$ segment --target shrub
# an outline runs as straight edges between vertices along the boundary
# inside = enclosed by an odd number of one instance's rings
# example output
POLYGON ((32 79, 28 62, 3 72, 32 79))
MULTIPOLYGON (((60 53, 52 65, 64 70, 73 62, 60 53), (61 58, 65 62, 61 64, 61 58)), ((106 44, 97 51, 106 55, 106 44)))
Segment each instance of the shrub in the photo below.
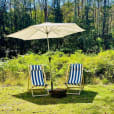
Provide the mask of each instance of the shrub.
POLYGON ((109 82, 109 80, 105 78, 102 80, 103 85, 104 84, 108 84, 109 82))
MULTIPOLYGON (((102 52, 101 52, 97 55, 87 55, 81 52, 83 51, 80 50, 78 51, 77 51, 73 54, 69 55, 62 52, 48 52, 44 54, 40 55, 32 53, 31 54, 27 54, 23 56, 20 55, 16 58, 8 60, 6 64, 5 62, 3 65, 3 68, 0 69, 0 81, 3 82, 11 83, 11 82, 7 80, 27 80, 28 74, 28 66, 31 64, 44 64, 45 68, 46 76, 47 74, 47 79, 50 79, 50 69, 49 65, 51 65, 52 74, 53 80, 60 80, 61 78, 61 82, 64 78, 62 77, 65 77, 68 65, 68 64, 73 63, 79 63, 83 64, 84 70, 84 77, 85 83, 100 83, 100 80, 104 78, 103 83, 107 83, 109 81, 114 82, 114 58, 113 60, 114 54, 114 50, 109 50, 102 52), (51 57, 51 64, 49 64, 49 62, 48 58, 51 57), (108 81, 106 81, 107 79, 108 81), (94 78, 95 77, 97 78, 94 78)), ((21 85, 20 83, 19 85, 21 85)))
POLYGON ((101 84, 102 82, 99 77, 94 77, 93 79, 92 77, 91 83, 94 84, 101 84))

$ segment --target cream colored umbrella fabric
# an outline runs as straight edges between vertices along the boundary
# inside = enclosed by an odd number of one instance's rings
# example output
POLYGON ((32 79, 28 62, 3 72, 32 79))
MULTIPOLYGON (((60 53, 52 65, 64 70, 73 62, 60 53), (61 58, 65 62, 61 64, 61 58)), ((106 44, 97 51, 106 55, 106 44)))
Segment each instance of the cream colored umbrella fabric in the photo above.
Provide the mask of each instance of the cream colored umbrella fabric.
POLYGON ((45 23, 31 26, 17 32, 7 35, 7 37, 18 38, 18 39, 27 40, 43 39, 47 39, 48 43, 48 51, 49 49, 49 42, 48 38, 61 38, 68 35, 79 32, 83 32, 84 30, 74 23, 53 23, 47 22, 45 23))

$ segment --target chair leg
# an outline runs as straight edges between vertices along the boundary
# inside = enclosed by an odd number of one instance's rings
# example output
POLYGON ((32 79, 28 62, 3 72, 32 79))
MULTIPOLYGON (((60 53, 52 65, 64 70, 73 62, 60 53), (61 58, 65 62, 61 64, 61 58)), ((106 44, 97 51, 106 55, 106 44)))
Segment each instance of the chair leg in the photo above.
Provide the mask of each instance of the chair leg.
POLYGON ((33 91, 34 90, 31 90, 32 94, 32 97, 35 97, 33 91))
MULTIPOLYGON (((67 92, 67 94, 74 94, 74 95, 80 95, 80 93, 81 93, 82 89, 80 85, 80 90, 78 90, 79 92, 76 92, 76 93, 75 92, 73 93, 72 92, 67 92)), ((70 87, 67 86, 67 90, 69 90, 70 89, 70 87)), ((72 87, 71 88, 72 88, 72 87)))
POLYGON ((67 92, 67 94, 69 94, 80 95, 81 91, 79 89, 79 92, 75 93, 67 92))
POLYGON ((49 94, 49 92, 46 88, 47 94, 37 95, 35 95, 33 89, 31 90, 32 94, 32 97, 41 96, 48 96, 49 94))

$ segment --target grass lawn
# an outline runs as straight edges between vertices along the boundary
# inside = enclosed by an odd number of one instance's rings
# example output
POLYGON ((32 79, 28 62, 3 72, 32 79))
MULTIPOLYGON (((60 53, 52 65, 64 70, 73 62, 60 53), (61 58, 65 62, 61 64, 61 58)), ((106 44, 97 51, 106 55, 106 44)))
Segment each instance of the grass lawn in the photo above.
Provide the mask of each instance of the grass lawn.
POLYGON ((114 114, 114 83, 113 85, 109 84, 111 85, 86 85, 83 92, 82 92, 80 96, 76 95, 67 95, 67 97, 63 98, 52 98, 49 96, 41 97, 37 97, 33 98, 31 95, 31 93, 27 92, 27 90, 25 87, 13 86, 6 87, 0 86, 0 114, 114 114))

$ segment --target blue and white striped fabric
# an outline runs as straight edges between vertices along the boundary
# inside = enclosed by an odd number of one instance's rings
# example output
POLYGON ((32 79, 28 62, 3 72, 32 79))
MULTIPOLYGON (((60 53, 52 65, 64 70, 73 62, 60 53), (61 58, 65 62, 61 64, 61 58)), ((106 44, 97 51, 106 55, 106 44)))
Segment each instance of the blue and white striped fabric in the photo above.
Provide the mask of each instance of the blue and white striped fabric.
POLYGON ((32 65, 30 66, 31 70, 30 68, 31 72, 31 74, 32 84, 36 86, 44 86, 44 81, 42 69, 40 65, 32 65))
POLYGON ((68 84, 77 85, 75 84, 80 84, 81 83, 82 71, 82 64, 71 64, 70 67, 70 73, 69 77, 68 84))

